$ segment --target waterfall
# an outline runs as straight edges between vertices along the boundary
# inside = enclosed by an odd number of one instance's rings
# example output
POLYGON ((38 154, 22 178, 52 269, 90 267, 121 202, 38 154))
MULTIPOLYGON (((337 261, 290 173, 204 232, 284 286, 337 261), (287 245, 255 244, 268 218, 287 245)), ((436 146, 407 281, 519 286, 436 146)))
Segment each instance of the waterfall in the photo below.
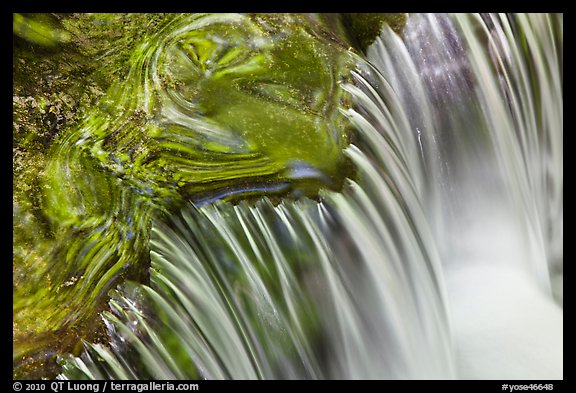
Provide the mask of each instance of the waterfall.
POLYGON ((322 190, 317 200, 305 198, 277 201, 266 198, 236 203, 208 200, 187 202, 176 214, 157 215, 152 227, 150 285, 127 283, 112 291, 109 311, 103 313, 110 345, 86 343, 82 356, 61 358, 64 371, 59 378, 250 379, 444 379, 467 378, 562 379, 562 306, 561 283, 563 259, 563 166, 562 15, 410 14, 401 37, 386 27, 365 56, 357 56, 351 80, 339 85, 353 100, 354 108, 340 110, 356 129, 345 153, 356 169, 356 177, 347 179, 341 192, 322 190))
POLYGON ((446 282, 448 308, 459 378, 556 378, 562 376, 562 310, 552 299, 551 282, 556 300, 561 303, 562 245, 563 228, 562 105, 562 15, 465 15, 412 15, 404 33, 403 41, 391 34, 372 47, 368 57, 394 90, 410 122, 413 138, 417 138, 425 180, 421 197, 440 257, 446 282))

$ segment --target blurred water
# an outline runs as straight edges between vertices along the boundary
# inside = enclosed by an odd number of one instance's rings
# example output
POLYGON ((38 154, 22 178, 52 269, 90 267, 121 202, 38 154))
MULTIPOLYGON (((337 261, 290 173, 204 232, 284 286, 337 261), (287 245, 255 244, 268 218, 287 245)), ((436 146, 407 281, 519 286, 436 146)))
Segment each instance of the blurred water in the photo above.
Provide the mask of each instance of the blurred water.
MULTIPOLYGON (((373 47, 369 56, 399 96, 421 150, 426 190, 422 197, 440 256, 446 281, 447 301, 460 377, 469 378, 559 378, 562 374, 562 311, 552 298, 551 283, 562 281, 563 229, 562 20, 562 15, 419 15, 411 17, 402 42, 392 36, 373 47)), ((554 285, 555 300, 561 304, 561 286, 554 285)))
POLYGON ((411 14, 402 38, 386 28, 364 58, 358 57, 351 81, 340 86, 351 95, 355 108, 341 111, 357 130, 345 153, 357 169, 357 180, 347 180, 343 192, 322 191, 320 200, 284 201, 276 205, 266 198, 254 204, 205 201, 186 204, 179 213, 154 222, 151 238, 151 286, 128 284, 114 293, 110 312, 104 315, 111 346, 87 344, 83 357, 65 359, 63 378, 315 378, 450 379, 454 378, 529 379, 562 379, 562 294, 554 284, 561 277, 563 260, 563 101, 562 78, 563 15, 449 15, 411 14))

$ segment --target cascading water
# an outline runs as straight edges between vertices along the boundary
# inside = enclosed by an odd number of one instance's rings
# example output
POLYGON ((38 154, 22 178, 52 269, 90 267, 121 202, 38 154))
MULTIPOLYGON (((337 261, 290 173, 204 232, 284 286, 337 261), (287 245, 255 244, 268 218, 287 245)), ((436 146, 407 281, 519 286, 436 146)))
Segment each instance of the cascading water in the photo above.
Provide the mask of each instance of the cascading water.
MULTIPOLYGON (((82 356, 62 358, 63 372, 58 378, 251 379, 449 379, 460 378, 555 379, 563 376, 561 286, 563 239, 562 15, 410 15, 401 37, 386 27, 364 57, 350 54, 356 63, 350 79, 338 85, 352 99, 353 108, 340 108, 340 113, 356 130, 344 152, 356 171, 354 180, 347 178, 341 192, 322 190, 316 201, 307 198, 275 200, 266 197, 234 204, 208 197, 186 202, 177 213, 155 214, 150 237, 150 285, 128 282, 111 292, 110 310, 103 313, 109 344, 86 344, 82 356)), ((179 109, 161 113, 184 128, 191 108, 182 101, 179 109)), ((287 176, 316 177, 315 164, 294 166, 287 176)))
MULTIPOLYGON (((562 311, 551 299, 550 283, 561 281, 562 251, 562 134, 562 16, 554 15, 413 15, 406 27, 403 43, 391 34, 383 38, 381 44, 371 47, 368 57, 396 92, 418 140, 426 181, 422 199, 442 262, 447 291, 447 301, 460 378, 516 378, 560 377, 562 373, 562 311)), ((556 286, 556 297, 561 301, 561 287, 556 286)))

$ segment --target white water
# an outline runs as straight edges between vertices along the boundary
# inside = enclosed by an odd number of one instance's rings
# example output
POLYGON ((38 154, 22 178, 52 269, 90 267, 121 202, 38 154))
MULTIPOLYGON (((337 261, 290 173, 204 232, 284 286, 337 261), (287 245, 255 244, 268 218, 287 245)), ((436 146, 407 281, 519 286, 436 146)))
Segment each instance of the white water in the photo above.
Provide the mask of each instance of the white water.
MULTIPOLYGON (((562 61, 562 16, 532 15, 515 15, 512 22, 506 15, 487 15, 485 24, 478 15, 457 15, 450 19, 443 16, 419 15, 411 17, 405 36, 405 44, 390 33, 380 44, 372 47, 368 57, 388 81, 400 99, 418 139, 424 161, 426 191, 422 194, 429 222, 433 228, 446 282, 446 307, 449 313, 458 378, 538 379, 562 377, 562 309, 551 297, 551 282, 561 282, 563 244, 562 61)), ((561 301, 561 286, 556 285, 557 298, 561 301)))
POLYGON ((340 194, 326 193, 321 203, 309 201, 285 202, 274 208, 266 199, 253 206, 220 203, 183 209, 182 215, 154 225, 152 287, 128 288, 111 303, 113 313, 106 315, 113 347, 91 346, 83 358, 72 359, 67 368, 81 368, 91 378, 250 378, 513 379, 554 379, 563 377, 561 286, 550 284, 561 281, 563 254, 563 169, 562 16, 532 15, 501 16, 457 15, 411 15, 403 39, 385 29, 355 73, 353 84, 346 85, 358 108, 345 112, 359 131, 356 142, 345 151, 359 169, 359 179, 340 194), (89 355, 106 358, 104 364, 96 364, 89 355))

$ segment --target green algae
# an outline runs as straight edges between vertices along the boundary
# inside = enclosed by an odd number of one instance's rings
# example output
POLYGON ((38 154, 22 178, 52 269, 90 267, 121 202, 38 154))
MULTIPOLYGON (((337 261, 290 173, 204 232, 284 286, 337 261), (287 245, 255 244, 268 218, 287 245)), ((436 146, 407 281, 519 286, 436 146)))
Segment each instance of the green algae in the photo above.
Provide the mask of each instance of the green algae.
POLYGON ((69 42, 71 38, 70 34, 65 29, 59 29, 47 15, 39 14, 31 16, 26 16, 16 13, 13 16, 13 33, 18 36, 26 40, 38 45, 50 47, 69 42))
MULTIPOLYGON (((120 48, 128 50, 133 43, 128 37, 114 37, 115 33, 130 22, 143 24, 159 19, 153 15, 101 15, 111 21, 105 29, 97 30, 93 22, 99 20, 101 16, 88 14, 31 14, 26 18, 44 21, 46 25, 67 29, 73 39, 69 42, 59 42, 55 45, 46 46, 15 33, 13 43, 13 222, 13 291, 14 377, 38 378, 55 373, 56 364, 49 360, 55 352, 73 349, 82 337, 97 342, 101 334, 101 322, 97 312, 105 306, 106 298, 90 306, 94 312, 69 324, 69 308, 53 296, 63 287, 71 286, 79 279, 75 274, 64 276, 59 270, 67 271, 63 258, 57 256, 65 251, 68 235, 82 236, 82 232, 68 231, 48 214, 45 196, 52 194, 45 189, 51 178, 49 168, 57 158, 51 153, 67 132, 79 126, 82 120, 96 105, 111 83, 107 76, 114 75, 125 63, 125 55, 120 48), (110 53, 110 45, 118 50, 110 53)), ((81 180, 88 167, 83 171, 79 170, 81 180)), ((63 185, 56 184, 57 191, 63 185)))

